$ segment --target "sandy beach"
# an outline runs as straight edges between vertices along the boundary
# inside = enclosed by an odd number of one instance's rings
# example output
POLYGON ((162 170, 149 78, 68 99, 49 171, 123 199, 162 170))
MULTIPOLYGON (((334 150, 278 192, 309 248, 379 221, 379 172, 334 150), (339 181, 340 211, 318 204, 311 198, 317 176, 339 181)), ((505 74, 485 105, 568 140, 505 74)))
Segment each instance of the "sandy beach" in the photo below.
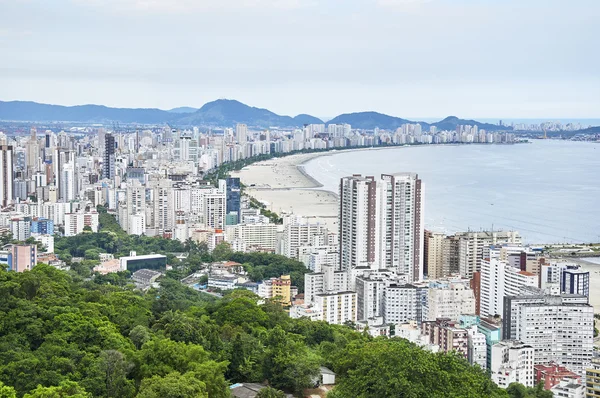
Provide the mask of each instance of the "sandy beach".
POLYGON ((338 232, 338 199, 336 195, 328 191, 320 190, 320 184, 309 176, 303 173, 299 166, 312 159, 321 156, 332 155, 331 151, 321 153, 301 154, 271 159, 267 161, 255 163, 238 172, 233 172, 232 176, 239 177, 242 183, 246 186, 245 191, 258 200, 266 204, 268 209, 281 215, 292 214, 308 217, 316 222, 324 223, 331 232, 338 232))

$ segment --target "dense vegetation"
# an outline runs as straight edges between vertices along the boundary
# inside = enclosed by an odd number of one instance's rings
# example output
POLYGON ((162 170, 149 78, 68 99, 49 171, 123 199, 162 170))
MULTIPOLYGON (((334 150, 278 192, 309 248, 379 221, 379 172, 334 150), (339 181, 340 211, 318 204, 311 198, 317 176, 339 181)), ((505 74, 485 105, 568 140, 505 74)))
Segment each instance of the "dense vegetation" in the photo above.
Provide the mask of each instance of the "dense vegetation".
POLYGON ((170 272, 173 278, 181 279, 190 274, 201 269, 204 264, 216 261, 236 261, 243 265, 250 279, 257 282, 262 280, 287 274, 291 276, 292 282, 302 293, 304 285, 304 274, 309 271, 301 262, 279 255, 264 253, 234 253, 226 242, 221 244, 210 254, 206 244, 199 244, 191 240, 184 243, 175 240, 158 237, 127 235, 121 228, 113 215, 107 214, 104 208, 98 207, 100 211, 100 230, 97 234, 90 231, 71 237, 55 237, 55 253, 70 266, 72 270, 80 276, 87 277, 92 276, 92 268, 99 263, 99 257, 101 253, 113 254, 115 258, 129 255, 130 251, 135 251, 138 255, 156 253, 161 253, 167 256, 169 264, 174 266, 174 271, 170 272), (179 259, 176 254, 186 253, 186 257, 179 259), (73 262, 74 257, 83 258, 83 261, 73 262))
MULTIPOLYGON (((278 304, 270 303, 258 304, 257 298, 247 291, 234 291, 218 300, 187 288, 174 279, 164 277, 159 288, 144 293, 134 290, 131 284, 114 285, 101 278, 84 280, 75 275, 40 264, 31 271, 17 274, 0 269, 0 397, 90 397, 228 397, 230 382, 268 382, 272 387, 298 394, 305 388, 312 386, 322 364, 338 373, 339 383, 331 397, 362 397, 385 396, 423 397, 507 397, 506 392, 499 390, 483 371, 455 355, 431 354, 401 339, 375 339, 346 327, 290 318, 278 304)), ((275 396, 276 391, 265 391, 264 396, 275 396)))

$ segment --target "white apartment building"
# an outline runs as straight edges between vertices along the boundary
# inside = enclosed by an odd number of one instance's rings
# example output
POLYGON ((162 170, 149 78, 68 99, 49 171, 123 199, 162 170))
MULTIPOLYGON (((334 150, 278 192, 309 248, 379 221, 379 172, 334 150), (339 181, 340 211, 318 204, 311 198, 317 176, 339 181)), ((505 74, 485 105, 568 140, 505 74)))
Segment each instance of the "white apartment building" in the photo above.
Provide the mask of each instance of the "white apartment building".
POLYGON ((298 249, 301 247, 312 245, 312 244, 316 236, 327 236, 327 229, 325 225, 318 223, 311 223, 306 219, 296 216, 287 216, 284 221, 284 229, 282 239, 282 245, 280 254, 290 258, 299 259, 298 249))
POLYGON ((424 240, 422 202, 422 184, 416 173, 397 173, 389 175, 382 175, 378 181, 373 177, 364 177, 357 175, 342 178, 340 186, 340 268, 344 270, 360 267, 369 267, 373 269, 388 269, 402 275, 406 275, 409 281, 420 281, 423 276, 423 260, 424 240))
POLYGON ((345 291, 347 292, 337 292, 316 294, 314 304, 321 313, 321 320, 325 321, 331 324, 343 324, 348 321, 353 322, 357 322, 356 296, 356 292, 345 291))
POLYGON ((10 220, 10 228, 13 238, 18 241, 24 241, 31 236, 31 217, 20 217, 18 218, 14 218, 10 220))
POLYGON ((491 370, 490 368, 492 380, 500 387, 505 389, 512 383, 520 383, 528 387, 533 387, 535 383, 534 370, 534 351, 533 347, 518 341, 510 340, 508 341, 502 341, 492 346, 491 370))
POLYGON ((520 294, 523 287, 538 287, 538 276, 511 266, 507 263, 496 258, 484 259, 481 264, 480 308, 480 313, 485 316, 492 316, 502 314, 504 309, 504 297, 509 296, 514 296, 520 294))
POLYGON ((305 246, 298 248, 298 260, 304 263, 305 266, 313 272, 318 273, 322 272, 322 267, 325 265, 333 265, 337 266, 339 263, 339 251, 338 246, 328 246, 305 246))
MULTIPOLYGON (((380 316, 383 316, 383 296, 385 288, 391 285, 403 285, 407 283, 407 278, 399 276, 392 272, 384 270, 380 271, 369 271, 365 272, 355 278, 354 289, 357 293, 357 315, 359 320, 364 320, 380 316)), ((350 281, 349 288, 352 289, 352 284, 350 281)), ((351 274, 348 279, 353 279, 351 274)))
POLYGON ((479 365, 483 369, 487 369, 487 351, 486 338, 484 334, 479 332, 477 326, 475 325, 468 329, 468 353, 467 357, 469 362, 473 365, 479 365))
POLYGON ((314 303, 318 294, 329 292, 344 291, 348 291, 348 273, 344 271, 335 271, 335 266, 331 265, 324 265, 321 273, 309 273, 305 274, 305 303, 314 303))
POLYGON ((478 232, 464 232, 455 234, 454 237, 458 239, 458 261, 460 275, 465 278, 472 278, 473 272, 481 270, 481 263, 483 259, 484 248, 491 245, 517 244, 521 244, 521 238, 518 232, 514 231, 482 231, 478 232))
POLYGON ((411 284, 404 285, 392 285, 388 286, 383 289, 382 307, 382 314, 384 323, 391 324, 406 323, 412 321, 416 321, 420 323, 422 318, 421 292, 424 289, 411 284))
POLYGON ((433 321, 439 318, 448 318, 452 320, 458 320, 460 315, 469 314, 475 314, 475 310, 476 304, 473 290, 464 284, 459 282, 453 283, 452 282, 442 287, 432 287, 428 290, 427 303, 427 313, 424 320, 429 320, 433 321))
POLYGON ((70 213, 65 214, 64 231, 64 236, 73 236, 79 234, 83 232, 85 227, 88 226, 91 228, 92 232, 98 232, 99 223, 98 218, 98 213, 95 211, 88 212, 84 212, 70 213))
POLYGON ((276 249, 277 227, 275 224, 240 224, 226 227, 227 240, 231 242, 237 240, 242 241, 246 249, 247 250, 251 248, 274 251, 276 249))
POLYGON ((585 378, 585 369, 590 366, 593 354, 594 308, 587 303, 587 297, 582 295, 563 295, 559 296, 541 295, 522 295, 506 297, 503 318, 503 339, 518 339, 532 346, 535 351, 535 363, 546 363, 552 361, 569 369, 585 378))

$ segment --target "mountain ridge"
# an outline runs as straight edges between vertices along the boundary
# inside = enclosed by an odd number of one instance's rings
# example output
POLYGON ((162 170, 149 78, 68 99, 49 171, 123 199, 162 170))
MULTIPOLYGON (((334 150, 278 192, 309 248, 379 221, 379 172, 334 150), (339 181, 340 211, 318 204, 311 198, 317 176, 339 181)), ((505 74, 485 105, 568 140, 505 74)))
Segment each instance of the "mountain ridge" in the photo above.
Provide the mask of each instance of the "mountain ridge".
POLYGON ((510 128, 451 116, 434 123, 410 120, 373 111, 346 113, 338 115, 325 123, 321 119, 308 114, 299 114, 293 117, 277 114, 267 109, 254 107, 233 99, 220 99, 204 104, 201 108, 181 107, 165 110, 154 108, 116 108, 92 104, 69 106, 46 104, 29 101, 0 101, 0 120, 6 121, 104 123, 157 124, 170 124, 180 126, 199 125, 209 127, 222 127, 243 123, 254 128, 263 128, 278 127, 282 128, 301 127, 306 124, 350 124, 353 128, 371 130, 375 128, 394 130, 406 123, 420 123, 424 131, 433 126, 443 130, 454 130, 458 124, 476 125, 481 128, 491 131, 498 130, 509 130, 510 128))

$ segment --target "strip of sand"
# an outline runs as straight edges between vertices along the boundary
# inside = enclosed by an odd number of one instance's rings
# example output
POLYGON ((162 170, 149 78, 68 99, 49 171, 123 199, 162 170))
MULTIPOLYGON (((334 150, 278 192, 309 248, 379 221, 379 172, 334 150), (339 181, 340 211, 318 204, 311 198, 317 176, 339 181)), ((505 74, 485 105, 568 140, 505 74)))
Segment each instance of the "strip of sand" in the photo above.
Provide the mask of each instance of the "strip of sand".
POLYGON ((268 209, 282 215, 291 213, 309 218, 315 222, 324 223, 331 232, 337 232, 339 205, 337 196, 330 192, 317 189, 322 186, 301 168, 302 164, 317 157, 331 154, 331 152, 292 155, 255 163, 237 172, 233 172, 232 176, 239 177, 242 183, 246 186, 245 191, 258 200, 266 204, 268 209))

